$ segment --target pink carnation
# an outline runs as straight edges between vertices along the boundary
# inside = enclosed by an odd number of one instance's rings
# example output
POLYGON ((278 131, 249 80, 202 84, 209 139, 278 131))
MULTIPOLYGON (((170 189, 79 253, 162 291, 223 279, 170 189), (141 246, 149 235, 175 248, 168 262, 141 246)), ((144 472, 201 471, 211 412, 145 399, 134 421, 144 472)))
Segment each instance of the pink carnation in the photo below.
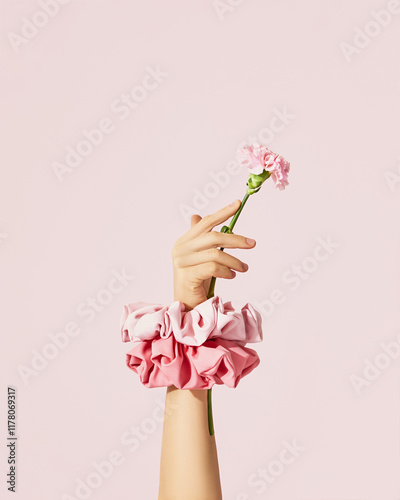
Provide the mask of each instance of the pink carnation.
POLYGON ((246 145, 238 150, 237 155, 238 162, 244 167, 249 168, 250 174, 259 175, 264 171, 269 171, 276 187, 282 190, 288 185, 288 175, 290 168, 290 163, 281 156, 270 150, 267 146, 256 143, 250 145, 246 145))
POLYGON ((265 170, 270 171, 271 173, 271 177, 276 187, 281 190, 285 189, 288 184, 288 175, 290 168, 290 163, 281 156, 277 154, 272 153, 268 159, 266 163, 265 170))
POLYGON ((258 175, 262 173, 265 167, 265 157, 268 152, 270 152, 267 147, 262 145, 256 144, 246 145, 242 148, 237 151, 237 159, 240 164, 244 167, 249 169, 250 173, 258 175))

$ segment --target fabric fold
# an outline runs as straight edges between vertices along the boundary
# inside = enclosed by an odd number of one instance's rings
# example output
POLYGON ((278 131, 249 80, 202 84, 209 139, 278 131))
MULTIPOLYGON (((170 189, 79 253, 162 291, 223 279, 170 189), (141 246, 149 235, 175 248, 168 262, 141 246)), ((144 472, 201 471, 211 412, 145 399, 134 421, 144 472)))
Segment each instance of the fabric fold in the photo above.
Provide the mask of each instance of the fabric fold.
POLYGON ((152 339, 157 337, 166 338, 173 334, 178 342, 192 346, 202 345, 209 338, 220 338, 226 340, 231 340, 243 344, 261 342, 263 337, 262 330, 262 320, 261 315, 252 305, 247 303, 240 308, 235 308, 231 301, 223 303, 219 296, 214 296, 187 312, 183 303, 175 301, 169 306, 139 302, 126 305, 121 318, 121 332, 123 341, 146 340, 152 339))
POLYGON ((259 365, 260 360, 256 352, 252 349, 238 345, 234 342, 222 339, 208 340, 199 347, 188 346, 179 342, 172 336, 167 338, 134 342, 133 348, 126 354, 126 363, 129 368, 139 375, 141 383, 149 388, 161 387, 173 385, 180 389, 208 389, 217 384, 224 384, 231 388, 235 388, 241 379, 259 365))
POLYGON ((245 347, 246 343, 256 343, 262 340, 261 314, 248 303, 238 309, 230 302, 223 302, 219 296, 215 296, 200 304, 190 311, 186 311, 183 303, 175 301, 169 306, 139 302, 125 305, 120 320, 122 342, 133 342, 133 347, 126 354, 126 365, 138 375, 142 384, 149 388, 169 386, 173 385, 181 389, 208 389, 217 384, 224 384, 234 389, 241 379, 259 365, 260 360, 256 352, 252 349, 245 347))

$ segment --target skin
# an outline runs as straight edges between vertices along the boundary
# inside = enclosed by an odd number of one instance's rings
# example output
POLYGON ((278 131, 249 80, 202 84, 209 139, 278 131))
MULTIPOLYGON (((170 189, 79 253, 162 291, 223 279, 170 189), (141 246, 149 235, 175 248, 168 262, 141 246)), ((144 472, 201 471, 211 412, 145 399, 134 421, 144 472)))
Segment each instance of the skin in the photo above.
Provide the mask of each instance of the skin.
MULTIPOLYGON (((209 436, 207 410, 207 390, 179 390, 174 385, 167 388, 161 455, 159 496, 157 500, 222 500, 222 495, 215 436, 209 436)), ((188 311, 206 300, 212 276, 233 280, 237 272, 247 272, 248 265, 218 247, 247 249, 254 248, 256 242, 241 235, 222 233, 212 230, 233 216, 240 206, 240 200, 236 200, 233 204, 203 218, 196 214, 192 216, 190 230, 176 241, 171 253, 173 262, 174 280, 174 299, 182 302, 188 311)))

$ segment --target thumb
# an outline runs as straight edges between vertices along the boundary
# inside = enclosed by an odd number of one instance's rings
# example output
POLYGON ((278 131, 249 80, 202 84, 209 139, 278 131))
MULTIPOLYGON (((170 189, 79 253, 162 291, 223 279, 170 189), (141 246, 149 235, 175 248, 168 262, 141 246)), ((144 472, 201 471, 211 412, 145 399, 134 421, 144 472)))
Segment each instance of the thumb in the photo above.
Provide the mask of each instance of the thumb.
POLYGON ((202 217, 197 214, 193 214, 195 215, 192 215, 191 220, 191 228, 195 226, 198 222, 202 220, 202 217))

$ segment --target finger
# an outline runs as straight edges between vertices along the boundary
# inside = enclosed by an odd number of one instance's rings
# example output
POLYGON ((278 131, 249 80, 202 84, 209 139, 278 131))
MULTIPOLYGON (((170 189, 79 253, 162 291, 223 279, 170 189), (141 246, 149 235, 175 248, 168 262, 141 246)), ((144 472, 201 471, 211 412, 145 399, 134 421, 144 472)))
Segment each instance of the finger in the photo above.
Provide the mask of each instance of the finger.
POLYGON ((227 206, 212 214, 205 216, 196 227, 194 232, 197 234, 205 233, 211 230, 216 226, 224 222, 229 218, 235 214, 241 204, 241 200, 237 199, 231 204, 227 206))
MULTIPOLYGON (((176 240, 173 252, 174 253, 176 252, 176 248, 179 247, 187 240, 191 230, 189 230, 189 231, 176 240)), ((191 228, 192 228, 202 219, 201 216, 197 214, 193 214, 191 217, 191 228)))
POLYGON ((227 267, 222 265, 215 262, 210 262, 202 264, 192 267, 192 272, 198 279, 205 280, 212 277, 230 279, 234 278, 236 275, 236 273, 227 267))
POLYGON ((214 262, 235 270, 240 272, 244 272, 248 270, 248 265, 244 263, 235 257, 216 248, 212 248, 198 252, 190 253, 177 258, 174 263, 178 266, 182 268, 201 264, 209 262, 214 262))
POLYGON ((192 214, 191 221, 191 228, 193 227, 202 219, 200 215, 196 214, 194 214, 193 216, 192 214))
POLYGON ((224 222, 236 213, 240 205, 241 201, 239 199, 227 206, 218 211, 213 214, 205 216, 184 235, 179 240, 180 244, 185 242, 203 233, 211 230, 215 226, 224 222))
POLYGON ((219 247, 228 248, 241 248, 246 249, 253 248, 256 244, 255 240, 239 235, 238 235, 213 231, 203 234, 194 239, 189 241, 179 249, 181 255, 219 247))

